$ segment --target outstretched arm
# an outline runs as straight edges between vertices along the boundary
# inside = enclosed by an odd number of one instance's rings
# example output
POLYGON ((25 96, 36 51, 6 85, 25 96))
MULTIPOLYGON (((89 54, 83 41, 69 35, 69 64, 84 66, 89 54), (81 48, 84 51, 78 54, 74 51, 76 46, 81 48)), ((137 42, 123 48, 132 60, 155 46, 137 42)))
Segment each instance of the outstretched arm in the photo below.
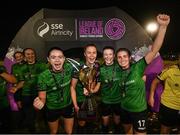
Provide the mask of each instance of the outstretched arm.
POLYGON ((149 51, 145 57, 145 59, 148 65, 150 62, 151 62, 156 55, 157 53, 160 49, 163 43, 164 39, 168 24, 169 24, 170 20, 170 16, 169 16, 165 14, 159 14, 157 17, 157 22, 159 25, 159 29, 156 37, 154 42, 152 46, 152 49, 149 51))
POLYGON ((12 87, 11 87, 9 91, 13 93, 14 93, 20 89, 24 86, 24 81, 21 81, 19 82, 12 87))
POLYGON ((15 77, 13 77, 15 76, 8 73, 4 72, 0 74, 0 76, 6 80, 7 82, 12 83, 16 83, 17 81, 15 77))

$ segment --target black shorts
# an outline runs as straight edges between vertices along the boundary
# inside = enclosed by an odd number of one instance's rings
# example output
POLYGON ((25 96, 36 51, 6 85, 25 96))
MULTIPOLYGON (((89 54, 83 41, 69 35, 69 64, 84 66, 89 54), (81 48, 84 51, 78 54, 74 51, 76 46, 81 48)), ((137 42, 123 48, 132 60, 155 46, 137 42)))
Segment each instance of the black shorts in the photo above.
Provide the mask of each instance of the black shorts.
POLYGON ((180 127, 180 110, 175 110, 167 107, 162 104, 160 104, 159 119, 162 124, 169 127, 173 126, 177 126, 178 124, 180 127))
POLYGON ((132 124, 134 129, 138 132, 146 132, 147 124, 147 110, 140 112, 130 112, 123 109, 120 110, 122 110, 120 116, 121 114, 121 122, 124 124, 132 124))
POLYGON ((16 102, 23 100, 22 99, 22 89, 20 89, 14 93, 14 98, 16 102))
POLYGON ((72 105, 70 105, 66 107, 61 109, 50 109, 46 108, 46 113, 47 121, 50 122, 56 121, 60 116, 63 116, 65 118, 73 118, 74 116, 74 109, 72 105))
POLYGON ((101 115, 104 116, 108 116, 112 114, 119 115, 120 117, 121 109, 120 103, 112 104, 107 104, 102 102, 100 106, 101 108, 101 115))

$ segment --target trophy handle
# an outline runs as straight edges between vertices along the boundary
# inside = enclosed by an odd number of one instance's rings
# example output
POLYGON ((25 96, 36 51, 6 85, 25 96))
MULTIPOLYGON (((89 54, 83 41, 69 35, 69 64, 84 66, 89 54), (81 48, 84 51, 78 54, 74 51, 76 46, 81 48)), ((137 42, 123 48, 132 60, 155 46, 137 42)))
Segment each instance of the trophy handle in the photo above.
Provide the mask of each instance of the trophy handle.
POLYGON ((66 58, 67 61, 78 71, 79 71, 78 66, 80 66, 80 63, 75 60, 70 58, 66 58))

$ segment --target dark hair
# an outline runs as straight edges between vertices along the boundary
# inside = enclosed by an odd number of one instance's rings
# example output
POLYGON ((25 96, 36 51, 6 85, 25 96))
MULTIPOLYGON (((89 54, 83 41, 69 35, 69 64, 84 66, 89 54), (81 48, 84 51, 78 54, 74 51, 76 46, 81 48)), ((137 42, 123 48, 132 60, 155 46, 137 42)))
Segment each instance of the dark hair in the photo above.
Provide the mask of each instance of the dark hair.
POLYGON ((32 50, 36 56, 36 51, 32 48, 25 48, 23 51, 23 55, 25 55, 25 51, 28 50, 32 50))
POLYGON ((14 59, 15 57, 15 55, 19 53, 23 55, 23 52, 19 51, 16 51, 13 55, 14 59))
POLYGON ((107 49, 111 49, 113 52, 114 53, 115 53, 115 49, 111 46, 105 46, 103 49, 103 51, 107 49))
POLYGON ((116 57, 118 53, 122 51, 124 51, 128 53, 129 57, 131 56, 131 53, 129 49, 125 48, 119 48, 116 52, 116 57))
POLYGON ((48 52, 47 56, 49 57, 50 53, 54 50, 58 50, 62 52, 64 54, 62 49, 58 47, 52 47, 48 52))
POLYGON ((88 45, 84 46, 84 53, 88 47, 95 47, 97 51, 97 48, 95 44, 86 44, 88 45))

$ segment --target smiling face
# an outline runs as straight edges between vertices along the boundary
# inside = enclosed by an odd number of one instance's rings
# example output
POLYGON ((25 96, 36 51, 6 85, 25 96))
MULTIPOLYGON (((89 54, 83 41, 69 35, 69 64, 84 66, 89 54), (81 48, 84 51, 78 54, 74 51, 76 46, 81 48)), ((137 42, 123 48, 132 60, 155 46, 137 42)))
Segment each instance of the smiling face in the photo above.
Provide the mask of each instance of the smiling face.
POLYGON ((123 51, 119 51, 117 54, 117 60, 119 64, 122 68, 123 69, 128 69, 130 65, 130 61, 131 59, 127 51, 121 50, 123 51))
POLYGON ((36 58, 35 51, 33 49, 29 48, 25 50, 24 53, 25 59, 28 64, 34 64, 36 60, 36 58))
POLYGON ((23 61, 24 57, 24 56, 22 52, 16 52, 14 55, 14 57, 16 61, 16 63, 21 63, 23 61))
POLYGON ((97 50, 95 46, 89 46, 85 49, 84 54, 87 66, 88 65, 90 65, 94 64, 95 61, 97 56, 97 50))
POLYGON ((115 55, 113 50, 111 49, 105 49, 103 52, 103 57, 106 65, 112 65, 114 61, 115 55))
POLYGON ((56 49, 52 50, 49 54, 49 56, 48 59, 47 57, 48 61, 52 67, 52 70, 55 72, 59 72, 63 70, 63 66, 65 59, 63 52, 61 50, 57 50, 56 49))

